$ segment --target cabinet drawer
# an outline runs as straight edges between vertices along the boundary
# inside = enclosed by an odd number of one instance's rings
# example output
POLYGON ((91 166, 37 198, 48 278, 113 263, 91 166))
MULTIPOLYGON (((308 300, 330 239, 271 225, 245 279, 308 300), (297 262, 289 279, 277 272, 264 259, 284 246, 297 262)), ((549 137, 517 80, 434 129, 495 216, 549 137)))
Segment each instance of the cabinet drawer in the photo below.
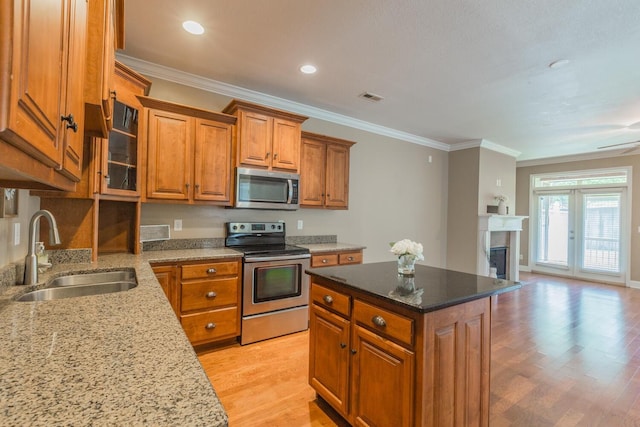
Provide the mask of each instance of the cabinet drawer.
POLYGON ((182 279, 184 280, 204 278, 211 278, 223 275, 237 275, 239 270, 239 263, 234 261, 228 262, 221 262, 201 264, 182 265, 182 279))
POLYGON ((238 278, 225 278, 212 280, 194 281, 181 284, 181 311, 188 311, 234 305, 238 304, 238 278))
POLYGON ((239 335, 238 311, 237 307, 231 307, 197 314, 181 315, 181 323, 185 332, 192 344, 202 343, 221 339, 234 337, 239 335))
POLYGON ((311 302, 331 309, 348 317, 350 316, 350 297, 346 295, 314 283, 311 290, 311 302))
POLYGON ((362 252, 358 251, 354 252, 342 253, 339 254, 339 264, 358 264, 362 263, 362 256, 363 258, 362 252))
POLYGON ((311 267, 315 267, 332 266, 338 265, 338 254, 321 254, 312 256, 311 261, 311 267))
POLYGON ((358 300, 354 300, 354 318, 356 322, 377 332, 388 336, 394 338, 411 346, 413 345, 413 338, 414 324, 413 320, 398 314, 377 307, 358 300))

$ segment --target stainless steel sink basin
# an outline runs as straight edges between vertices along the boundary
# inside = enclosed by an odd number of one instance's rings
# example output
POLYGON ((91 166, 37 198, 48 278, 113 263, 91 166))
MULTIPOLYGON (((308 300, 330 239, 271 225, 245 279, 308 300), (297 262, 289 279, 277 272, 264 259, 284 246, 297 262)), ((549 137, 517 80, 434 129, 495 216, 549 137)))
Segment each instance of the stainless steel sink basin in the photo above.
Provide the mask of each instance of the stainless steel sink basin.
POLYGON ((44 287, 60 287, 84 285, 88 285, 108 283, 119 282, 136 282, 135 272, 131 270, 118 270, 84 274, 77 274, 62 276, 53 279, 44 287))
POLYGON ((42 301, 102 294, 125 291, 136 287, 137 283, 134 272, 130 270, 122 270, 120 271, 114 271, 84 274, 77 274, 58 277, 50 281, 44 288, 26 293, 17 299, 17 301, 42 301))

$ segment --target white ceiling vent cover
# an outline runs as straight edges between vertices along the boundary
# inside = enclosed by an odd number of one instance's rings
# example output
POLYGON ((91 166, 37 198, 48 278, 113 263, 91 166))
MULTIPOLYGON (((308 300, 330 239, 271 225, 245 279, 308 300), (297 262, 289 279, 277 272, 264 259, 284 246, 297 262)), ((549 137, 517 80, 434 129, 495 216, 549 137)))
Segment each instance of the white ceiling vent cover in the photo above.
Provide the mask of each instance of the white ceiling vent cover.
POLYGON ((369 92, 364 92, 358 96, 360 97, 373 102, 378 102, 384 99, 382 96, 369 92))
POLYGON ((140 241, 143 242, 157 241, 170 240, 170 225, 140 225, 140 241))

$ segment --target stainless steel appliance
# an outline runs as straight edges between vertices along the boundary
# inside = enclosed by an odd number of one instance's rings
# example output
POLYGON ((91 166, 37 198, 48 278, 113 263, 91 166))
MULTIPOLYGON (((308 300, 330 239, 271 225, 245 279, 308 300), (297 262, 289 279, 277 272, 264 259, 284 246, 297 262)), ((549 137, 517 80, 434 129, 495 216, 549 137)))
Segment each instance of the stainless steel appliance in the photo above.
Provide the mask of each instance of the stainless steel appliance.
POLYGON ((226 233, 225 246, 244 252, 243 263, 242 315, 241 345, 308 329, 309 278, 304 270, 310 266, 310 254, 308 249, 285 244, 285 224, 278 222, 226 222, 226 233))
POLYGON ((240 167, 236 169, 236 195, 234 207, 239 208, 262 209, 291 210, 295 210, 299 208, 299 175, 295 173, 290 173, 247 168, 240 167))

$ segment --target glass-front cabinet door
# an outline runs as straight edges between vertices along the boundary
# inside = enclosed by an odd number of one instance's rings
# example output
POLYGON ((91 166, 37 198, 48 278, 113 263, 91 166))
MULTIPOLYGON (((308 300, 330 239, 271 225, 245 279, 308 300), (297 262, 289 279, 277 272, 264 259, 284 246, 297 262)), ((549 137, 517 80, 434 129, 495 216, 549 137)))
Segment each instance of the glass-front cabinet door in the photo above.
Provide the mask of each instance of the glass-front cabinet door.
POLYGON ((100 193, 125 196, 139 196, 138 179, 139 175, 138 154, 138 122, 139 110, 116 100, 114 102, 113 121, 113 126, 108 139, 102 141, 102 167, 103 175, 100 193))

